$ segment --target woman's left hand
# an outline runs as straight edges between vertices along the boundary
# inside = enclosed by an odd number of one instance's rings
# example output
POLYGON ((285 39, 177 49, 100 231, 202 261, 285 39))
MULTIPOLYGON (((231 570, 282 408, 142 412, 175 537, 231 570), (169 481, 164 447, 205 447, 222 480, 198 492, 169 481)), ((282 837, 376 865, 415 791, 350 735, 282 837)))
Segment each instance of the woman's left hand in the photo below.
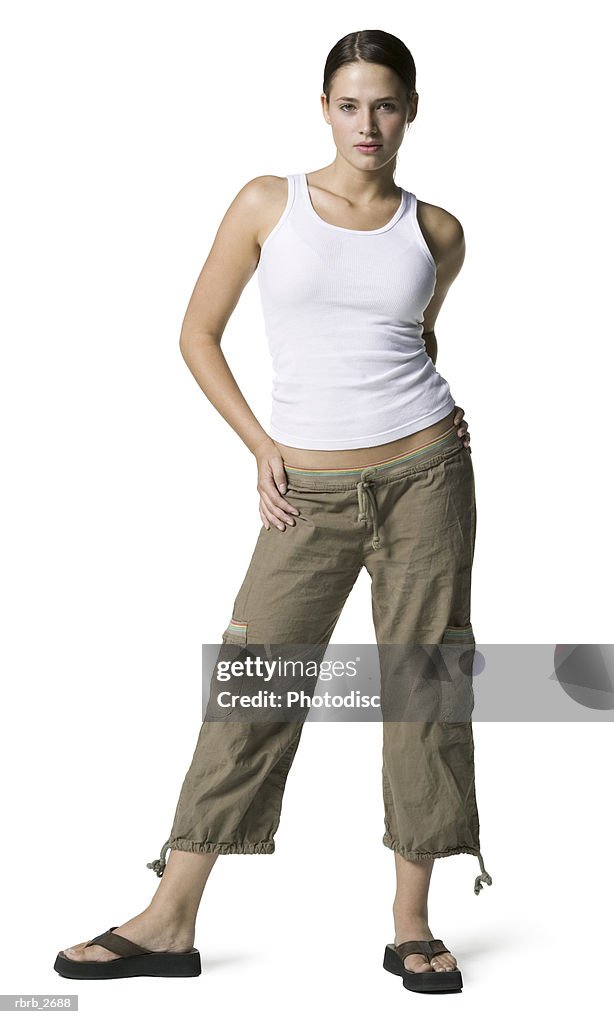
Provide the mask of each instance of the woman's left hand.
POLYGON ((455 410, 454 424, 457 428, 457 435, 463 438, 463 443, 465 447, 469 447, 470 441, 470 435, 468 431, 468 425, 464 418, 464 410, 456 405, 455 410))

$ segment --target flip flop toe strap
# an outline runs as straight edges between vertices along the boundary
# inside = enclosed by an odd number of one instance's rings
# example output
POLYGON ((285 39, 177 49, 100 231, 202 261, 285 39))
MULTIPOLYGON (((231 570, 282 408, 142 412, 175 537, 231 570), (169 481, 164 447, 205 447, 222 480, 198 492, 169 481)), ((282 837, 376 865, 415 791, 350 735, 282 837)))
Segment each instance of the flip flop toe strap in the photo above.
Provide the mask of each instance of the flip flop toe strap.
POLYGON ((429 963, 434 956, 441 953, 450 952, 441 940, 437 939, 431 940, 409 940, 399 944, 394 948, 403 962, 409 954, 421 954, 425 956, 429 963))
POLYGON ((114 929, 119 926, 114 926, 89 941, 86 945, 98 944, 110 951, 122 956, 132 956, 150 953, 151 951, 141 946, 126 938, 115 933, 114 929))

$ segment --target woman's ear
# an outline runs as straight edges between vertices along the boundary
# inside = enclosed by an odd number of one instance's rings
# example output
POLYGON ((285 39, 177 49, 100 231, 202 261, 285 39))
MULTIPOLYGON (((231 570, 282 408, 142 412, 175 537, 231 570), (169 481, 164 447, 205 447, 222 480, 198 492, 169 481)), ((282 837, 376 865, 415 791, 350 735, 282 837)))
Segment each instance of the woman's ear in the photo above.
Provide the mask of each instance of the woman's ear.
POLYGON ((328 104, 325 93, 321 93, 321 99, 322 109, 323 115, 328 125, 332 124, 329 118, 328 108, 328 104))

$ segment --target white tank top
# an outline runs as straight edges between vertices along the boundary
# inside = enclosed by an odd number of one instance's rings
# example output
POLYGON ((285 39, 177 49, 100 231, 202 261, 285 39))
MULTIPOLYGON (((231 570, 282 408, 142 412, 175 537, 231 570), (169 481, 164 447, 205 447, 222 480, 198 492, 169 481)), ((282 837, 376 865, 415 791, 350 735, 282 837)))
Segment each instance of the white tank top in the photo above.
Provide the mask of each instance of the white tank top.
POLYGON ((439 374, 425 350, 422 334, 423 313, 435 290, 436 267, 416 218, 416 195, 403 189, 400 206, 384 227, 366 231, 331 225, 318 216, 311 202, 305 173, 288 175, 288 196, 284 211, 261 248, 258 277, 266 334, 273 367, 272 405, 269 434, 275 440, 292 447, 320 450, 351 449, 378 445, 414 433, 442 419, 456 407, 447 381, 439 374))

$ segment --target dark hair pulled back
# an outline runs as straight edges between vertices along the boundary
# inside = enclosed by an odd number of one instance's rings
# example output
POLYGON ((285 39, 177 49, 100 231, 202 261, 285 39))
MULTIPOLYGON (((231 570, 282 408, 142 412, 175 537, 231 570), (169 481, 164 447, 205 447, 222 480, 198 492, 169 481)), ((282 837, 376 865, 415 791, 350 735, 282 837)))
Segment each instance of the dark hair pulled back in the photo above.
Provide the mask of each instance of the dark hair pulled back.
POLYGON ((398 75, 406 91, 408 104, 415 89, 416 77, 416 67, 411 53, 405 44, 397 37, 382 30, 363 30, 347 34, 334 45, 327 57, 325 64, 322 90, 329 102, 333 76, 344 65, 354 63, 359 60, 383 65, 388 67, 398 75))

